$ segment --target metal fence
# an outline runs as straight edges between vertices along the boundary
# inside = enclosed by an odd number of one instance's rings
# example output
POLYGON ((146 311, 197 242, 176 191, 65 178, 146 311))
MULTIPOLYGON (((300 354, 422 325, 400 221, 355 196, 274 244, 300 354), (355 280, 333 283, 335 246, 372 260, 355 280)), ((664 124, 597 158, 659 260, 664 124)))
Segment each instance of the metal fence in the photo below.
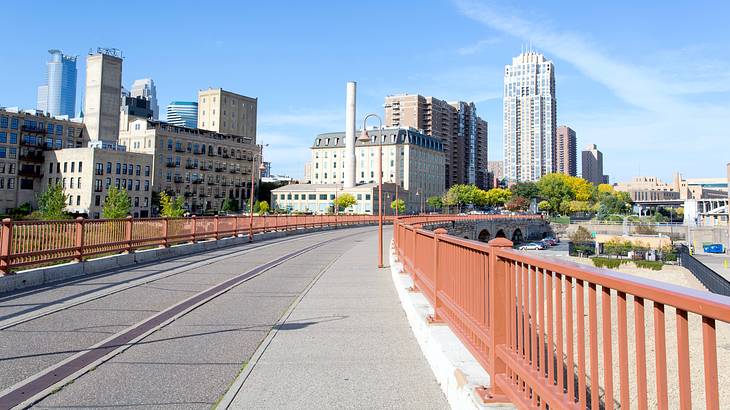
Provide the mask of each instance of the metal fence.
POLYGON ((377 223, 377 216, 359 215, 286 215, 254 216, 252 222, 247 215, 179 218, 119 219, 95 220, 79 218, 74 220, 46 221, 16 221, 3 219, 0 235, 0 275, 12 274, 17 268, 76 260, 80 261, 93 256, 134 251, 141 248, 166 247, 176 244, 265 232, 282 231, 325 226, 339 226, 377 223))
POLYGON ((446 322, 491 376, 490 398, 496 401, 509 400, 520 408, 610 409, 615 407, 668 408, 671 396, 672 407, 688 408, 699 403, 710 409, 719 409, 719 400, 716 322, 730 322, 730 298, 570 262, 543 258, 512 249, 510 240, 498 237, 487 244, 446 235, 444 230, 427 231, 408 221, 395 221, 395 242, 398 258, 413 279, 415 287, 423 293, 434 308, 433 320, 446 322), (693 361, 690 372, 690 354, 693 361))
POLYGON ((726 296, 730 296, 730 282, 710 268, 705 265, 690 254, 687 245, 679 245, 679 261, 680 265, 686 268, 711 292, 726 296))

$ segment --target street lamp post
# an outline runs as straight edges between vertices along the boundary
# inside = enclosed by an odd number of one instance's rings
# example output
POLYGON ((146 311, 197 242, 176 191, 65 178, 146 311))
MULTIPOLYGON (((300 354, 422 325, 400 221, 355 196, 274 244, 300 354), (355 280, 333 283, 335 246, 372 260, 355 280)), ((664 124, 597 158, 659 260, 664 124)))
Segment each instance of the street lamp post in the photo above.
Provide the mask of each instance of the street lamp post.
POLYGON ((259 153, 253 155, 252 161, 251 176, 251 184, 249 204, 249 242, 253 241, 253 211, 254 199, 255 169, 256 159, 259 158, 260 164, 258 168, 259 172, 263 171, 265 167, 262 160, 263 150, 263 145, 259 145, 259 153))
POLYGON ((368 114, 363 120, 362 132, 358 139, 361 142, 369 142, 370 138, 366 128, 367 121, 370 117, 374 117, 379 120, 380 138, 379 142, 378 159, 378 233, 378 268, 383 268, 383 218, 382 183, 382 152, 383 132, 382 121, 381 117, 376 114, 368 114))

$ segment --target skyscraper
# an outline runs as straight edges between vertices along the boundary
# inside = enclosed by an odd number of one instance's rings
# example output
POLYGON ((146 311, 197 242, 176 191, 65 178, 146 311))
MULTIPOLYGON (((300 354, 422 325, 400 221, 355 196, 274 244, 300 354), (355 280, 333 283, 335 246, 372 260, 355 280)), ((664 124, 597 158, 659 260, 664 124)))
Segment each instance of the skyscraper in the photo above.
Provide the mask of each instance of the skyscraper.
POLYGON ((596 185, 603 183, 607 183, 608 177, 603 175, 603 157, 601 151, 598 150, 596 144, 589 144, 583 152, 582 150, 582 178, 596 185))
POLYGON ((198 120, 198 102, 174 101, 167 106, 167 122, 173 125, 190 128, 197 128, 198 120))
POLYGON ((157 120, 159 117, 159 107, 156 94, 156 88, 153 80, 149 78, 139 79, 134 81, 130 93, 130 97, 142 97, 150 101, 150 108, 153 113, 153 119, 157 120))
POLYGON ((114 49, 98 48, 96 53, 88 54, 86 65, 86 83, 84 105, 84 122, 91 140, 102 140, 113 141, 118 140, 120 120, 122 64, 121 51, 114 49))
POLYGON ((47 64, 47 72, 46 83, 38 88, 37 99, 37 109, 48 113, 55 116, 62 115, 73 117, 75 113, 75 107, 77 72, 76 63, 77 57, 65 55, 60 50, 52 49, 48 51, 51 55, 51 59, 47 64))
POLYGON ((514 58, 511 65, 505 66, 504 83, 504 119, 503 123, 505 176, 509 182, 526 181, 533 181, 548 173, 556 171, 555 153, 556 149, 556 104, 554 67, 552 62, 539 53, 527 51, 514 58))
POLYGON ((569 127, 564 125, 557 128, 556 153, 556 172, 572 176, 577 176, 577 159, 576 132, 569 127))
POLYGON ((423 131, 426 135, 437 136, 441 140, 445 154, 445 188, 458 184, 474 184, 482 188, 487 188, 488 123, 477 116, 475 103, 459 101, 449 103, 430 96, 426 97, 419 95, 402 94, 385 97, 385 127, 411 127, 423 131))

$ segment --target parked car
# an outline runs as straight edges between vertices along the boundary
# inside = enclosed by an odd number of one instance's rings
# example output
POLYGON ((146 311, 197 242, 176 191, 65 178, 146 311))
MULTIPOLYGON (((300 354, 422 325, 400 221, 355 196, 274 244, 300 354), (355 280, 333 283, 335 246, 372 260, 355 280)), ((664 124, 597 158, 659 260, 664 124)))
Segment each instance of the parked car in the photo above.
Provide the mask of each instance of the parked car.
POLYGON ((544 244, 532 242, 521 246, 517 249, 522 250, 542 250, 546 248, 544 244))

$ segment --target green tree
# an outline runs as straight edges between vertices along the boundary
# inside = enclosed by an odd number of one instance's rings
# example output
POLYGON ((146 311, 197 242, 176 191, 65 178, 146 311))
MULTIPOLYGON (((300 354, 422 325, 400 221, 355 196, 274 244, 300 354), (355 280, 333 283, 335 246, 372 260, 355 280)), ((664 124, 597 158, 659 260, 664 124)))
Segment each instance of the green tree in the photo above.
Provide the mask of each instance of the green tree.
POLYGON ((521 197, 525 198, 529 200, 535 198, 539 196, 539 190, 537 186, 534 182, 518 182, 510 187, 512 194, 517 197, 521 197))
POLYGON ((405 201, 401 199, 396 200, 398 201, 395 200, 391 202, 391 209, 395 211, 397 208, 398 213, 401 214, 405 212, 406 208, 405 201))
POLYGON ((561 212, 561 202, 573 200, 574 198, 573 192, 568 180, 568 176, 563 174, 552 173, 544 176, 538 180, 537 185, 541 197, 548 201, 552 212, 561 212))
POLYGON ((333 205, 337 207, 338 211, 343 211, 357 203, 355 196, 349 193, 343 193, 338 195, 336 199, 333 201, 333 205))
POLYGON ((258 209, 259 214, 264 214, 268 213, 269 209, 269 205, 267 201, 260 201, 259 204, 259 211, 258 209))
POLYGON ((180 217, 185 214, 184 203, 184 199, 181 197, 174 197, 170 196, 167 192, 161 192, 160 195, 161 216, 166 217, 180 217))
POLYGON ((538 203, 538 209, 543 212, 550 212, 551 210, 551 206, 549 202, 545 200, 543 200, 538 203))
POLYGON ((130 214, 131 206, 131 200, 126 190, 121 190, 113 186, 108 189, 107 196, 102 209, 102 214, 103 218, 111 219, 124 218, 130 214))
POLYGON ((586 228, 582 226, 578 226, 577 231, 570 235, 570 240, 575 243, 584 243, 592 241, 592 236, 590 232, 586 228))
POLYGON ((513 196, 510 201, 505 204, 505 208, 509 210, 514 212, 519 211, 523 211, 527 210, 529 206, 529 202, 526 198, 519 196, 513 196))
POLYGON ((485 192, 474 185, 466 184, 457 184, 450 187, 448 191, 444 195, 442 201, 445 206, 456 206, 460 209, 464 205, 484 205, 486 198, 485 192))
POLYGON ((443 206, 443 202, 441 197, 437 196, 432 196, 427 199, 426 202, 431 208, 436 209, 441 209, 443 206))
POLYGON ((226 198, 223 202, 221 206, 221 210, 222 212, 226 212, 235 213, 239 211, 238 201, 234 199, 230 198, 226 198))
POLYGON ((59 184, 49 185, 47 190, 42 193, 38 198, 38 205, 40 217, 45 220, 69 219, 69 215, 65 211, 67 197, 62 186, 59 184))
POLYGON ((512 196, 512 191, 509 189, 498 188, 494 188, 486 191, 486 204, 493 206, 502 206, 510 200, 512 196))

